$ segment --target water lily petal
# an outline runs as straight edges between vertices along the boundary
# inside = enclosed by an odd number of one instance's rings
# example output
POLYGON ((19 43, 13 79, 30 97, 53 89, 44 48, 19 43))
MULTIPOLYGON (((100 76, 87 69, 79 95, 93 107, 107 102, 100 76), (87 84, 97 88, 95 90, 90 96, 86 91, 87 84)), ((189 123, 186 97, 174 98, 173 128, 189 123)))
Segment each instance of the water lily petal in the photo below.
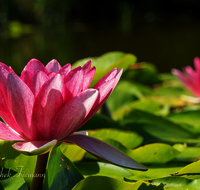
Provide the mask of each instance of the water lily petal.
POLYGON ((64 78, 65 88, 65 105, 68 102, 78 94, 82 91, 83 87, 83 80, 84 74, 82 69, 80 68, 82 67, 76 67, 76 68, 70 71, 68 75, 64 78))
POLYGON ((16 121, 21 130, 27 138, 31 139, 30 140, 35 138, 35 134, 34 129, 30 127, 32 116, 32 112, 33 104, 35 99, 33 94, 29 87, 15 74, 13 73, 9 73, 7 80, 8 92, 8 102, 7 100, 8 107, 16 121))
POLYGON ((43 140, 49 140, 51 136, 52 132, 51 126, 53 123, 58 112, 64 104, 64 87, 63 80, 60 74, 56 74, 56 75, 45 83, 42 87, 37 97, 36 98, 33 109, 33 114, 32 118, 33 125, 37 130, 40 134, 40 139, 43 140))
POLYGON ((21 72, 21 74, 20 78, 24 81, 24 83, 28 85, 28 84, 30 80, 33 76, 33 74, 28 71, 24 70, 21 72))
POLYGON ((146 167, 139 163, 134 160, 125 154, 114 147, 106 143, 95 138, 83 135, 79 135, 75 134, 69 136, 64 139, 65 140, 68 142, 70 142, 75 144, 79 146, 88 152, 92 154, 97 157, 99 157, 109 162, 117 165, 120 166, 131 169, 138 170, 146 171, 147 169, 146 167))
POLYGON ((22 131, 21 130, 13 117, 10 112, 4 99, 2 95, 0 93, 0 117, 10 126, 12 126, 12 130, 13 129, 21 135, 23 135, 22 131))
POLYGON ((50 61, 46 66, 46 68, 48 72, 52 71, 56 73, 61 69, 61 67, 58 61, 54 59, 50 61))
POLYGON ((49 78, 46 73, 42 71, 37 71, 39 72, 36 72, 30 80, 28 84, 29 87, 32 91, 35 96, 35 98, 38 94, 43 84, 48 80, 49 80, 49 78))
POLYGON ((39 60, 35 59, 31 59, 27 64, 24 69, 26 71, 28 71, 33 74, 37 72, 38 71, 42 71, 47 72, 46 68, 44 66, 39 60))
POLYGON ((99 90, 99 95, 97 100, 94 105, 91 111, 85 119, 81 125, 81 126, 87 122, 100 108, 105 102, 109 96, 112 92, 118 82, 120 78, 122 73, 122 69, 120 70, 111 74, 106 78, 105 78, 104 82, 102 81, 98 84, 93 87, 93 88, 97 88, 98 92, 99 90), (112 75, 112 77, 109 76, 112 75), (112 74, 115 73, 114 75, 112 74), (109 80, 107 79, 110 78, 109 80), (112 78, 113 77, 115 78, 112 78))
POLYGON ((94 104, 98 95, 98 91, 94 89, 87 89, 79 94, 70 101, 59 111, 57 115, 53 126, 51 130, 53 135, 52 138, 55 139, 59 139, 59 140, 69 135, 77 130, 77 126, 79 128, 81 123, 90 111, 94 104))
POLYGON ((58 72, 60 74, 62 74, 60 75, 64 78, 71 70, 71 64, 67 64, 61 68, 58 72))
POLYGON ((82 68, 84 72, 84 77, 83 81, 84 79, 83 86, 83 91, 86 89, 88 89, 93 78, 96 70, 97 69, 93 66, 90 70, 91 65, 91 61, 88 61, 82 68))
POLYGON ((118 82, 122 74, 123 70, 124 69, 120 69, 118 72, 117 69, 114 69, 111 71, 102 78, 95 84, 93 88, 96 89, 97 89, 103 84, 110 80, 115 79, 115 83, 113 84, 112 88, 114 88, 118 82))
POLYGON ((20 137, 20 135, 18 133, 8 126, 1 122, 0 123, 0 139, 4 140, 17 141, 25 141, 24 138, 20 137))
POLYGON ((118 71, 117 70, 115 77, 111 79, 108 80, 108 77, 103 84, 102 82, 101 85, 95 85, 93 88, 98 90, 100 94, 100 98, 98 103, 101 103, 103 100, 105 103, 105 98, 107 95, 107 94, 111 93, 114 89, 120 78, 122 74, 122 69, 118 71))
POLYGON ((23 142, 18 142, 12 145, 13 147, 14 148, 19 151, 23 153, 23 154, 30 155, 38 155, 43 154, 48 152, 53 148, 56 146, 58 141, 57 140, 54 140, 50 141, 39 141, 23 142))
POLYGON ((112 70, 103 77, 95 84, 93 88, 97 89, 99 86, 108 81, 114 78, 115 78, 115 77, 117 73, 117 69, 115 68, 112 70))
POLYGON ((0 91, 5 99, 6 99, 7 95, 7 79, 8 75, 10 72, 9 67, 2 63, 0 63, 0 91))
POLYGON ((10 67, 5 64, 1 62, 0 63, 0 68, 2 69, 3 68, 9 72, 10 72, 10 67))

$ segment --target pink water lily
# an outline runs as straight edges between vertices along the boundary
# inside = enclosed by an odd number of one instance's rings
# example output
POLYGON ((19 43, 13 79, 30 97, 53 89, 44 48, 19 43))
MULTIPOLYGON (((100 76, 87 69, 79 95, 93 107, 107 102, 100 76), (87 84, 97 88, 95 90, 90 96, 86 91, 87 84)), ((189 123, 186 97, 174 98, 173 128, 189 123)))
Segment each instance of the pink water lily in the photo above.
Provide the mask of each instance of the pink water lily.
POLYGON ((45 67, 39 60, 31 59, 22 72, 20 77, 9 67, 0 62, 0 117, 7 123, 0 122, 0 139, 12 141, 18 141, 12 146, 17 150, 30 155, 37 155, 46 153, 63 142, 76 144, 94 155, 102 157, 110 162, 130 168, 146 170, 146 168, 133 160, 115 148, 99 140, 85 135, 85 132, 75 132, 93 116, 103 104, 114 89, 120 78, 122 70, 114 69, 107 74, 92 88, 88 89, 95 73, 95 67, 91 67, 91 62, 89 61, 82 67, 77 67, 72 70, 70 64, 61 67, 59 63, 55 60, 50 61, 45 67))
POLYGON ((194 61, 195 71, 192 67, 188 66, 184 69, 184 72, 182 72, 176 69, 173 69, 172 72, 174 75, 178 77, 188 90, 192 92, 195 95, 199 97, 200 97, 200 58, 196 57, 195 56, 194 61))

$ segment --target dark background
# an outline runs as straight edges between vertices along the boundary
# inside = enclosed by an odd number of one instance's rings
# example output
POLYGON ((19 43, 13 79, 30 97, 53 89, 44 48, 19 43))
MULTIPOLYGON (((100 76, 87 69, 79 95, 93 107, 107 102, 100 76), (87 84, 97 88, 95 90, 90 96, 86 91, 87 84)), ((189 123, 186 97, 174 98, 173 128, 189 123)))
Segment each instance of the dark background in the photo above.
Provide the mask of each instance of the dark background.
POLYGON ((187 65, 193 65, 193 60, 195 56, 200 56, 199 43, 200 45, 200 16, 199 12, 200 6, 200 1, 196 0, 170 0, 166 1, 152 0, 137 1, 129 0, 102 0, 100 1, 88 0, 0 0, 0 61, 8 65, 11 65, 15 71, 19 73, 31 58, 36 58, 45 64, 55 57, 58 61, 63 65, 69 62, 72 63, 82 58, 99 56, 110 51, 121 51, 134 54, 138 57, 138 62, 146 61, 155 64, 160 72, 170 72, 172 68, 180 68, 187 65))

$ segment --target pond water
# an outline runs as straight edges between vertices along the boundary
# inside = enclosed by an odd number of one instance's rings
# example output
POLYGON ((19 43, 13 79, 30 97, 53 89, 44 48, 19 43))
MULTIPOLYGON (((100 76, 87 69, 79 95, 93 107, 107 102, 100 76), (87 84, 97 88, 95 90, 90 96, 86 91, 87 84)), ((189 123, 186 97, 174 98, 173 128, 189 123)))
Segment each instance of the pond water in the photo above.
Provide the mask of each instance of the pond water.
POLYGON ((16 72, 20 73, 23 68, 31 58, 36 58, 45 64, 54 58, 58 60, 63 65, 67 63, 73 63, 79 59, 87 57, 96 57, 110 51, 121 51, 134 54, 138 57, 138 62, 150 62, 156 65, 156 66, 160 72, 170 72, 172 68, 176 68, 180 69, 182 66, 193 65, 193 58, 196 56, 200 56, 199 46, 200 38, 200 25, 196 24, 184 25, 167 25, 163 26, 151 25, 140 26, 136 28, 131 32, 101 31, 92 31, 83 26, 78 27, 82 29, 72 28, 67 28, 65 27, 57 29, 44 29, 34 26, 29 25, 25 26, 17 26, 15 22, 7 31, 1 31, 0 40, 0 61, 8 65, 11 65, 16 72))

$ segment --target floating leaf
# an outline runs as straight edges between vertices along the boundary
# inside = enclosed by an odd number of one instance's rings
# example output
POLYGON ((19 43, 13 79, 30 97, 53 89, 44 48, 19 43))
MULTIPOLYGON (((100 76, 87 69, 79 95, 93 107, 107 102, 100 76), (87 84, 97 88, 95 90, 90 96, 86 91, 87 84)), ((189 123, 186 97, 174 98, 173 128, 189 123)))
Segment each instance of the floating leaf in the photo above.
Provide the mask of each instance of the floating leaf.
POLYGON ((163 189, 163 185, 161 184, 157 186, 152 185, 149 183, 143 181, 139 181, 135 183, 130 183, 126 182, 116 179, 107 177, 99 176, 90 176, 92 177, 88 177, 77 184, 72 190, 86 190, 91 189, 100 190, 104 189, 105 190, 126 190, 130 189, 137 190, 161 190, 163 189))
POLYGON ((154 165, 148 166, 148 171, 144 172, 133 170, 129 170, 133 175, 127 178, 125 176, 125 181, 130 182, 134 182, 138 180, 150 180, 159 178, 163 177, 167 177, 172 174, 176 172, 182 168, 182 166, 175 166, 178 164, 171 164, 163 165, 165 164, 160 164, 158 165, 154 165))
POLYGON ((142 143, 143 138, 136 133, 132 131, 113 129, 107 129, 103 128, 105 129, 101 129, 90 131, 88 131, 90 136, 92 136, 96 138, 106 138, 113 139, 118 141, 125 146, 130 149, 130 148, 134 148, 138 146, 142 143))
POLYGON ((152 181, 152 184, 157 185, 162 184, 160 183, 164 184, 164 189, 167 190, 199 190, 200 184, 200 180, 193 180, 187 179, 183 177, 167 177, 163 178, 159 178, 152 181))
POLYGON ((200 161, 198 161, 190 164, 178 171, 173 175, 178 176, 179 176, 189 179, 200 179, 200 161))
POLYGON ((21 154, 12 147, 13 142, 0 140, 0 156, 2 161, 0 162, 0 166, 3 168, 7 169, 9 168, 17 172, 22 178, 23 176, 25 180, 28 187, 30 187, 32 180, 32 176, 34 173, 36 161, 36 156, 27 156, 23 154, 21 154))
POLYGON ((107 101, 108 106, 111 112, 114 119, 118 119, 122 114, 123 116, 123 112, 125 109, 129 109, 129 104, 136 100, 141 99, 145 97, 145 95, 149 95, 151 94, 151 90, 147 87, 134 83, 132 83, 128 81, 120 81, 113 92, 110 96, 107 101))
POLYGON ((179 142, 196 143, 200 142, 199 138, 198 140, 196 135, 191 133, 187 130, 182 127, 182 126, 172 122, 165 118, 158 116, 139 110, 132 110, 129 112, 125 113, 124 117, 121 121, 121 124, 135 131, 144 137, 144 141, 145 139, 147 143, 149 141, 163 142, 161 141, 168 142, 179 142))
MULTIPOLYGON (((186 147, 182 148, 180 147, 182 145, 179 145, 179 147, 177 147, 177 145, 172 146, 175 147, 177 149, 181 150, 181 152, 176 159, 180 161, 183 161, 192 162, 196 161, 200 159, 200 147, 186 147)), ((182 146, 184 146, 183 144, 182 146)))
POLYGON ((180 153, 180 152, 175 149, 171 146, 166 144, 159 143, 155 143, 153 144, 149 144, 138 148, 131 151, 131 157, 141 163, 165 163, 177 157, 180 153))
POLYGON ((28 190, 27 186, 26 186, 24 178, 20 175, 21 174, 10 169, 1 168, 0 175, 0 189, 3 190, 11 190, 15 189, 22 190, 28 190))
POLYGON ((112 164, 101 162, 78 162, 75 164, 79 171, 86 177, 92 175, 98 175, 111 177, 123 180, 125 176, 127 178, 132 176, 133 174, 131 172, 124 168, 117 166, 116 166, 112 164))
POLYGON ((176 113, 173 113, 167 116, 170 120, 176 123, 188 124, 191 129, 191 131, 193 131, 197 133, 198 134, 200 134, 200 119, 199 114, 200 116, 200 110, 193 110, 189 111, 184 111, 176 113))

